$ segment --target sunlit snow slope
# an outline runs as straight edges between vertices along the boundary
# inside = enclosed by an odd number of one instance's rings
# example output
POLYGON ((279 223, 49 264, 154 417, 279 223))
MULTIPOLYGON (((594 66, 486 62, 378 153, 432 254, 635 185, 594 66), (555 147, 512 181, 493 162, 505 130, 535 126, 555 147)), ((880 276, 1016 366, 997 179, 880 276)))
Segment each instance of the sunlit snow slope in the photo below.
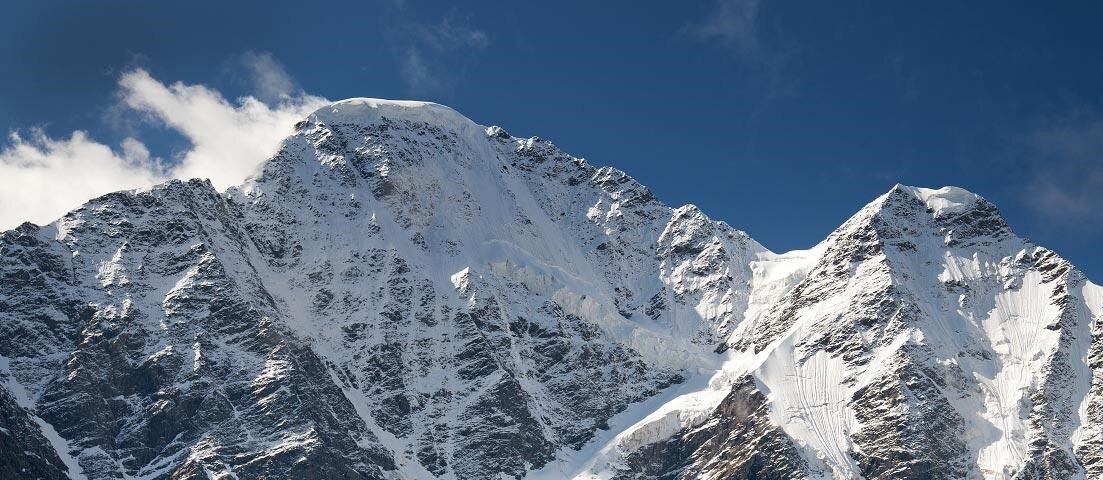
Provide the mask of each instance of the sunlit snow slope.
POLYGON ((331 104, 300 122, 277 154, 244 184, 221 193, 199 179, 99 197, 48 226, 25 225, 0 235, 0 477, 25 478, 866 478, 1100 478, 1103 472, 1103 291, 1056 254, 1016 237, 991 204, 964 189, 893 187, 810 250, 776 254, 693 206, 669 208, 626 174, 567 155, 542 138, 516 138, 497 127, 482 127, 447 107, 431 103, 353 99, 331 104))

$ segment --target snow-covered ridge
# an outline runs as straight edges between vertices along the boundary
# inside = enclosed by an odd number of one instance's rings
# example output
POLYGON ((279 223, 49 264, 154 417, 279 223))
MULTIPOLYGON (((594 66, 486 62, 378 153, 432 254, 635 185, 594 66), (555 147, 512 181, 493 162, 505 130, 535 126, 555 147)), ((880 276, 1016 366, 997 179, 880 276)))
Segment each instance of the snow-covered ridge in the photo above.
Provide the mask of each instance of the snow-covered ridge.
POLYGON ((1103 464, 1103 363, 1103 293, 1057 254, 1015 238, 993 205, 965 189, 897 186, 867 205, 812 249, 776 254, 694 206, 671 208, 619 169, 593 166, 537 137, 522 139, 482 126, 446 106, 425 102, 351 98, 322 107, 302 122, 258 175, 222 194, 199 180, 98 197, 50 227, 27 225, 0 235, 0 433, 33 430, 16 448, 0 448, 0 466, 22 462, 47 478, 83 471, 89 478, 385 478, 389 479, 574 478, 1098 478, 1103 464))

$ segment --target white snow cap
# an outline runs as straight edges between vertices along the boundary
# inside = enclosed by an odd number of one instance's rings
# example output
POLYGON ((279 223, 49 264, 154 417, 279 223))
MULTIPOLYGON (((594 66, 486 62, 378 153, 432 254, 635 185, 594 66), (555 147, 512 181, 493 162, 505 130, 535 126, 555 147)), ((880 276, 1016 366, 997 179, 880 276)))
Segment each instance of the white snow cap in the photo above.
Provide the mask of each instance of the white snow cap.
POLYGON ((404 100, 391 100, 371 98, 351 98, 332 103, 315 111, 309 117, 324 123, 371 123, 382 117, 400 118, 444 126, 451 126, 456 128, 478 126, 476 123, 450 107, 431 102, 404 100))
POLYGON ((898 184, 897 187, 909 192, 925 203, 934 213, 935 218, 966 211, 973 207, 983 197, 961 188, 948 185, 938 189, 933 189, 907 186, 898 184))

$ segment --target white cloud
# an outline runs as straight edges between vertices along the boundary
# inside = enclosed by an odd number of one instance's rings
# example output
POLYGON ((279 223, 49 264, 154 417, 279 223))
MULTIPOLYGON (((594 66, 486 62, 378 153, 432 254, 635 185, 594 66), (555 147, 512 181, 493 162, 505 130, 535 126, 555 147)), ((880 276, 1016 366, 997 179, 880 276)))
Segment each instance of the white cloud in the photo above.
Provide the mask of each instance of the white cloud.
POLYGON ((251 174, 258 164, 275 153, 280 140, 290 134, 295 123, 327 102, 323 98, 306 95, 295 98, 289 98, 272 108, 254 97, 243 97, 233 105, 218 92, 202 85, 186 85, 180 82, 166 85, 154 79, 144 70, 136 70, 125 74, 120 78, 121 98, 125 105, 182 134, 191 144, 191 149, 181 156, 170 174, 176 178, 209 178, 219 189, 235 185, 251 174))
POLYGON ((37 129, 24 136, 17 132, 9 135, 9 144, 0 151, 0 229, 9 229, 25 221, 45 223, 93 197, 124 188, 147 187, 165 179, 161 168, 142 143, 132 138, 125 139, 117 151, 90 139, 84 131, 76 131, 68 139, 52 139, 37 129))
POLYGON ((0 148, 0 229, 12 228, 25 221, 45 223, 57 218, 92 197, 118 190, 147 187, 170 178, 208 178, 220 189, 240 183, 278 149, 280 141, 292 132, 294 124, 327 102, 324 98, 294 93, 292 81, 270 56, 262 55, 255 59, 258 75, 258 95, 278 94, 279 101, 270 106, 252 95, 230 102, 217 91, 202 85, 186 85, 179 82, 168 85, 153 78, 143 69, 123 73, 119 81, 119 99, 124 111, 139 112, 143 118, 182 134, 191 145, 188 150, 170 159, 154 158, 141 140, 128 138, 114 148, 91 139, 84 131, 75 131, 68 139, 53 139, 37 128, 26 137, 18 132, 9 135, 8 144, 0 148))

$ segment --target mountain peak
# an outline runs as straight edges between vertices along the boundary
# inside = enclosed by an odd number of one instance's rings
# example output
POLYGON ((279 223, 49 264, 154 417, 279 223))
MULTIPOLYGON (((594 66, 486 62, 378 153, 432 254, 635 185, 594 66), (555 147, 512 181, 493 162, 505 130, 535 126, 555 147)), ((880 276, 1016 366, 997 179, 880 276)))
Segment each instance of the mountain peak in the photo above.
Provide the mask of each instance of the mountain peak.
POLYGON ((954 240, 947 244, 954 244, 974 238, 986 242, 1014 236, 1012 230, 1005 220, 996 206, 979 195, 959 187, 947 186, 937 189, 897 185, 892 191, 913 197, 923 204, 939 233, 952 236, 954 240))
POLYGON ((898 184, 892 189, 910 193, 923 202, 932 213, 936 219, 950 215, 962 213, 974 207, 978 202, 984 200, 981 196, 959 187, 947 186, 937 189, 908 186, 898 184))
POLYGON ((319 123, 349 123, 362 125, 376 123, 382 119, 400 119, 442 126, 448 126, 458 129, 469 127, 483 128, 459 112, 447 106, 431 102, 407 100, 394 100, 360 97, 337 101, 320 108, 311 114, 308 118, 319 123))
POLYGON ((887 192, 868 204, 840 226, 832 236, 856 236, 864 238, 870 235, 883 241, 887 239, 898 239, 907 248, 913 247, 917 238, 932 236, 941 238, 940 245, 961 247, 992 243, 1015 237, 1013 232, 1001 215, 997 207, 980 196, 962 188, 949 186, 936 189, 909 186, 898 184, 887 192))
POLYGON ((1103 423, 1093 409, 1103 404, 1099 367, 1103 350, 1093 328, 1103 320, 1103 290, 1072 275, 1073 266, 1014 237, 993 204, 963 189, 897 186, 867 205, 814 249, 774 255, 745 235, 690 205, 671 209, 631 176, 613 167, 595 167, 537 137, 515 138, 498 127, 482 127, 449 107, 433 103, 356 98, 330 104, 306 117, 259 174, 221 196, 208 181, 173 181, 147 190, 108 194, 42 229, 29 224, 0 234, 0 478, 8 465, 38 465, 48 478, 67 478, 60 465, 89 478, 226 476, 296 478, 730 478, 1002 478, 1012 475, 1053 478, 1103 478, 1103 423))
POLYGON ((996 206, 979 195, 962 188, 953 186, 946 186, 936 189, 896 184, 892 189, 868 204, 855 216, 862 216, 862 211, 867 214, 894 217, 928 216, 939 226, 950 228, 956 223, 978 216, 999 218, 999 222, 1004 223, 996 206))

